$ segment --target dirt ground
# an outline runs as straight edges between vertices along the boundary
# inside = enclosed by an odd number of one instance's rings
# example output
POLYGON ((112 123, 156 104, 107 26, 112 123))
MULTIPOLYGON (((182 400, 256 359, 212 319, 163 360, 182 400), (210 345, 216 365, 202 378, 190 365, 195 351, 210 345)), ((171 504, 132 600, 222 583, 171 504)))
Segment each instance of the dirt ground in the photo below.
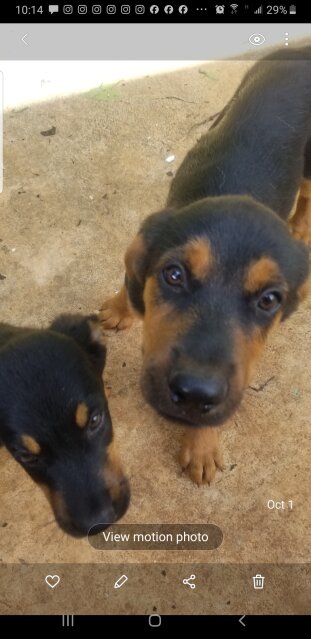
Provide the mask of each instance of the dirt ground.
MULTIPOLYGON (((145 216, 163 206, 172 177, 187 151, 210 126, 210 118, 219 111, 231 96, 250 62, 235 61, 208 64, 183 71, 99 88, 85 94, 8 112, 5 116, 5 160, 4 191, 0 198, 0 284, 1 320, 20 325, 46 326, 60 312, 88 313, 98 310, 105 297, 119 288, 123 278, 123 253, 145 216), (56 127, 55 135, 44 136, 40 133, 56 127), (165 160, 170 154, 176 157, 170 164, 165 160)), ((178 562, 247 563, 265 562, 304 563, 310 556, 310 421, 311 403, 310 384, 311 364, 310 296, 292 318, 281 326, 268 345, 239 411, 226 426, 223 434, 226 468, 212 485, 199 488, 181 473, 177 460, 183 429, 158 416, 144 401, 139 388, 141 329, 139 323, 127 332, 107 334, 109 354, 105 377, 113 423, 123 462, 132 486, 131 505, 123 521, 129 523, 215 523, 223 530, 224 541, 216 551, 179 553, 178 562), (293 501, 293 509, 267 509, 268 500, 293 501)), ((61 563, 176 562, 176 552, 97 552, 85 540, 77 540, 65 535, 57 526, 43 494, 5 450, 1 448, 0 521, 0 554, 2 563, 61 563)))

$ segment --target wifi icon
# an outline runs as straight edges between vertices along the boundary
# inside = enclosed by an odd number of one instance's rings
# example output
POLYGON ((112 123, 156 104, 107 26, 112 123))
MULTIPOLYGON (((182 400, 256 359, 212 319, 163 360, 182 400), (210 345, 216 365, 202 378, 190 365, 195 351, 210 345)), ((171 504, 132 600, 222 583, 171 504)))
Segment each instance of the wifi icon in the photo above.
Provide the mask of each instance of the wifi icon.
POLYGON ((231 14, 237 14, 238 4, 232 4, 230 5, 231 9, 231 14))

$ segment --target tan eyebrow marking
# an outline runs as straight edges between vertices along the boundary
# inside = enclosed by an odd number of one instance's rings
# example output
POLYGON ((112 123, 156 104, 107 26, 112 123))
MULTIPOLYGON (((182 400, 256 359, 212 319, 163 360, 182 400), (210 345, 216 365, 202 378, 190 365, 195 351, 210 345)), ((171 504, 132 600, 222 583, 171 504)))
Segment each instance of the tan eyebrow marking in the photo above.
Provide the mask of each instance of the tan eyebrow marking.
POLYGON ((249 293, 255 293, 266 285, 273 281, 279 281, 281 278, 281 274, 277 263, 272 259, 268 257, 261 257, 260 259, 251 263, 246 271, 244 281, 244 288, 249 293))
POLYGON ((23 444, 29 453, 36 454, 36 455, 40 454, 41 450, 41 448, 39 444, 32 436, 26 435, 22 435, 22 440, 23 444))
POLYGON ((214 259, 210 243, 207 237, 202 238, 195 238, 189 241, 183 248, 183 256, 194 277, 199 280, 204 280, 209 273, 214 263, 214 259))
POLYGON ((89 411, 87 406, 84 402, 80 402, 82 403, 79 403, 76 409, 75 416, 76 423, 79 428, 83 428, 87 425, 89 416, 89 411))

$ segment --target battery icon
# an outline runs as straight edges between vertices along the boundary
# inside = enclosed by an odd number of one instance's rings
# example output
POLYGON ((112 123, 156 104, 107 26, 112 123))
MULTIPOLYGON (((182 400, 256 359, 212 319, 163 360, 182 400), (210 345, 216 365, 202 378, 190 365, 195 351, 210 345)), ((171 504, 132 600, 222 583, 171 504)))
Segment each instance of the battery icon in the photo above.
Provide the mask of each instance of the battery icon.
POLYGON ((290 5, 289 12, 291 14, 296 14, 296 6, 294 5, 290 5))

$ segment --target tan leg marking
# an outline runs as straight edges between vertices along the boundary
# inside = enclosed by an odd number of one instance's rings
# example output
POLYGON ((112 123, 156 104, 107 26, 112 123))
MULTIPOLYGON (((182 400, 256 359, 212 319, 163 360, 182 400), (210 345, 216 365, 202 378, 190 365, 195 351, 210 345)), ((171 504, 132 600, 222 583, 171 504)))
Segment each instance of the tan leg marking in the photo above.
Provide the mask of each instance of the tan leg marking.
POLYGON ((105 301, 100 310, 99 319, 104 329, 112 329, 123 330, 130 327, 136 315, 130 304, 130 303, 126 287, 124 285, 119 292, 105 301))
POLYGON ((208 427, 200 428, 187 428, 184 439, 179 458, 180 463, 183 469, 188 471, 192 481, 199 485, 209 483, 214 479, 217 468, 223 470, 224 466, 222 453, 219 442, 219 429, 208 427))
POLYGON ((295 212, 289 223, 289 227, 292 234, 296 239, 303 240, 307 246, 311 247, 311 180, 303 179, 302 182, 295 212))
MULTIPOLYGON (((130 302, 126 287, 124 284, 120 291, 114 296, 107 299, 104 303, 100 310, 99 319, 104 329, 112 329, 123 330, 129 328, 136 317, 140 317, 139 313, 134 310, 130 302)), ((142 263, 145 257, 146 250, 142 236, 138 234, 128 248, 125 255, 125 268, 128 278, 137 280, 141 285, 143 290, 143 280, 141 275, 142 263)))

